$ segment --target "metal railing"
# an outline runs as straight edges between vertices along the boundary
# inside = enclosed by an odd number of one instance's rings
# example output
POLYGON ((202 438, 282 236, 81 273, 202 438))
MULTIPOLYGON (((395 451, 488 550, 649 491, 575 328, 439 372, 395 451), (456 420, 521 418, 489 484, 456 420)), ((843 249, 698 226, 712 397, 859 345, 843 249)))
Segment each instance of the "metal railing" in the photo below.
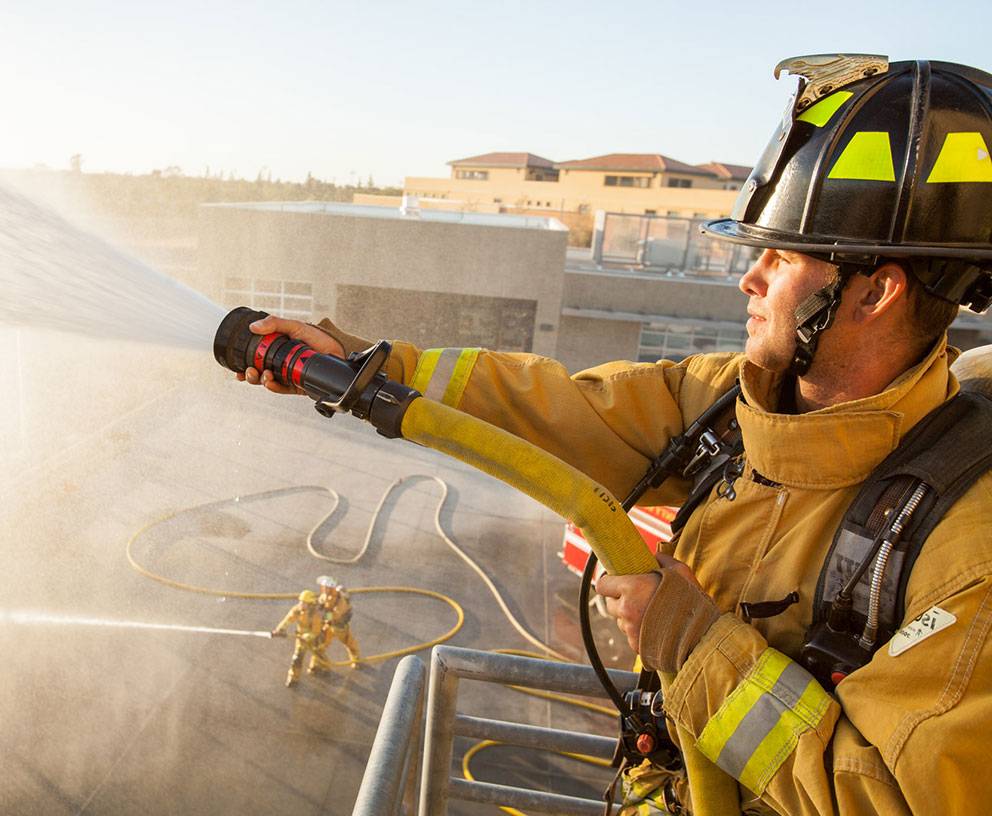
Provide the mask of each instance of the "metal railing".
POLYGON ((353 811, 351 816, 395 816, 413 814, 416 800, 416 778, 418 767, 426 669, 422 660, 414 655, 408 655, 399 662, 392 681, 353 811))
MULTIPOLYGON (((464 679, 594 697, 606 697, 592 667, 439 645, 432 651, 418 816, 446 816, 449 799, 524 809, 529 812, 582 816, 602 816, 603 801, 451 777, 454 737, 459 736, 494 740, 516 746, 610 758, 615 746, 614 738, 458 714, 457 707, 459 680, 464 679)), ((394 678, 352 816, 410 813, 418 754, 415 748, 423 700, 423 663, 412 656, 401 661, 394 678)), ((619 688, 635 686, 636 674, 610 670, 611 678, 619 688)))
POLYGON ((596 215, 592 247, 593 260, 599 265, 618 264, 636 267, 642 270, 672 275, 688 275, 708 277, 736 277, 745 273, 756 256, 755 248, 715 240, 702 234, 699 227, 708 219, 604 212, 600 210, 596 215))

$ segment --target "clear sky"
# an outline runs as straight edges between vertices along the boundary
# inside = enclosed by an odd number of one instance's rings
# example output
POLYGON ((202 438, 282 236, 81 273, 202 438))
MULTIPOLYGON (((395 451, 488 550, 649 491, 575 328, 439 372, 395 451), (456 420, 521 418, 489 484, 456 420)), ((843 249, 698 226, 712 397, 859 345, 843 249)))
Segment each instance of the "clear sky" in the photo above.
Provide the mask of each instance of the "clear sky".
POLYGON ((398 185, 406 175, 448 175, 448 160, 499 150, 527 151, 560 161, 613 152, 656 152, 694 163, 717 160, 750 165, 760 152, 796 81, 773 81, 772 67, 785 56, 842 51, 888 54, 892 59, 927 58, 961 62, 992 71, 988 48, 990 4, 960 0, 885 2, 655 2, 376 0, 306 2, 241 0, 71 2, 0 0, 0 167, 67 166, 71 154, 82 153, 84 171, 146 172, 174 164, 190 175, 221 171, 252 179, 263 169, 282 179, 303 179, 307 173, 342 184, 362 179, 398 185))

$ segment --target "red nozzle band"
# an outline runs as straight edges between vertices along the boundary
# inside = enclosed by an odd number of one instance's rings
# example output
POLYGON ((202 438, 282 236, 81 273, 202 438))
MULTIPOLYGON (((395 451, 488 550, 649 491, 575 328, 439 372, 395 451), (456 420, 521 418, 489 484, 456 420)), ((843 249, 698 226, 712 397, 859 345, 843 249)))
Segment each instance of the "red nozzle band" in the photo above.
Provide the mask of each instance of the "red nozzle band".
POLYGON ((253 361, 253 367, 260 372, 264 370, 265 358, 270 347, 275 340, 283 336, 278 333, 273 333, 263 336, 255 350, 253 361))
POLYGON ((301 379, 306 360, 315 355, 317 353, 313 350, 309 348, 298 356, 292 367, 291 376, 292 385, 302 388, 302 384, 301 379))
POLYGON ((285 385, 289 385, 291 382, 289 378, 291 364, 295 355, 307 348, 305 344, 300 341, 291 346, 286 354, 281 367, 280 374, 280 380, 285 385))

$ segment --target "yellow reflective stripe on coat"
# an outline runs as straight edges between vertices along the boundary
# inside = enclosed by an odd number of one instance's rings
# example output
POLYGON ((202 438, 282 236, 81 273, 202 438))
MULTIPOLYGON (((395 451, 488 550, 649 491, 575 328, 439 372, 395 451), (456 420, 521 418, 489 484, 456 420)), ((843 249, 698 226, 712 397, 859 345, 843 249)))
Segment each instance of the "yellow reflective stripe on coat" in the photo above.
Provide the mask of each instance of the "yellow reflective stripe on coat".
POLYGON ((427 350, 421 353, 410 385, 426 397, 453 407, 457 408, 480 350, 476 348, 444 348, 427 350))
POLYGON ((703 729, 696 745, 703 755, 755 793, 762 793, 774 774, 794 750, 802 734, 817 727, 833 701, 831 697, 806 670, 776 650, 769 648, 763 652, 752 672, 741 682, 703 729))

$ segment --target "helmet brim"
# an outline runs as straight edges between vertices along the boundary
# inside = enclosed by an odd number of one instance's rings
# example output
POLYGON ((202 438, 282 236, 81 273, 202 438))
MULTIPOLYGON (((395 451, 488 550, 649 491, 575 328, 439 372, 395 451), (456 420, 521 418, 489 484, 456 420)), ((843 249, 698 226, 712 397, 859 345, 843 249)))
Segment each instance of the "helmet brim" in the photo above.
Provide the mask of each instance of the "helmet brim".
POLYGON ((944 245, 867 243, 836 241, 814 236, 802 236, 742 223, 731 218, 725 218, 706 222, 700 228, 702 233, 710 237, 752 247, 789 250, 806 254, 835 256, 839 258, 852 256, 863 257, 930 257, 992 260, 992 248, 982 248, 964 245, 944 245))

